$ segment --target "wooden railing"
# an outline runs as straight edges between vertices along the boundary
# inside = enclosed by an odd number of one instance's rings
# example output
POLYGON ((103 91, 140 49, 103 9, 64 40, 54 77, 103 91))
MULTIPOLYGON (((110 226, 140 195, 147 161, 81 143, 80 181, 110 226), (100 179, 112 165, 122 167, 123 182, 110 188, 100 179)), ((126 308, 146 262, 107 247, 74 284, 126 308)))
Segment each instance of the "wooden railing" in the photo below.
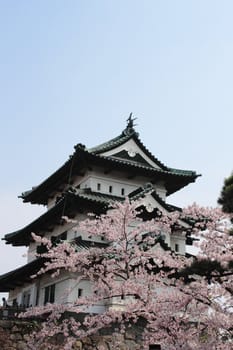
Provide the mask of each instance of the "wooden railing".
POLYGON ((6 319, 4 320, 12 319, 16 319, 19 313, 27 311, 25 307, 15 306, 8 306, 6 307, 0 307, 0 319, 6 319))

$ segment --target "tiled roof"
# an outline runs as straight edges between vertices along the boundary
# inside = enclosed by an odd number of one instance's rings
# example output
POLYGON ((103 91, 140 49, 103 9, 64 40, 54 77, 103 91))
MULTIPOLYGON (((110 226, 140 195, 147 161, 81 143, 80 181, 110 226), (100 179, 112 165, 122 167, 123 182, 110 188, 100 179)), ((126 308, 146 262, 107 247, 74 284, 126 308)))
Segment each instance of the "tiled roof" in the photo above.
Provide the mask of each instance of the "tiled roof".
POLYGON ((8 292, 13 289, 17 286, 22 285, 25 283, 27 283, 31 282, 31 275, 33 275, 44 265, 44 261, 46 261, 42 258, 37 259, 31 262, 14 270, 4 274, 0 276, 0 292, 8 292))
POLYGON ((65 163, 56 171, 40 184, 28 191, 24 192, 21 196, 24 202, 28 202, 46 205, 49 196, 56 191, 60 186, 68 183, 71 169, 73 173, 79 173, 86 169, 86 167, 96 165, 96 166, 107 167, 117 170, 126 171, 132 171, 137 175, 141 175, 147 177, 151 177, 148 181, 152 181, 152 177, 163 179, 165 179, 167 191, 168 195, 175 192, 181 188, 194 181, 199 176, 193 171, 169 168, 162 163, 156 158, 152 154, 141 141, 137 133, 134 128, 128 125, 120 135, 108 141, 93 148, 87 149, 81 144, 77 144, 75 147, 75 151, 65 163), (140 149, 146 154, 149 159, 155 163, 159 168, 155 167, 143 160, 138 155, 131 159, 122 154, 107 156, 103 156, 102 153, 113 149, 127 142, 129 139, 133 139, 140 149))
POLYGON ((152 184, 151 183, 147 183, 143 186, 139 187, 135 190, 133 191, 129 194, 129 198, 132 200, 136 200, 141 198, 145 196, 146 194, 151 193, 154 191, 154 188, 152 184))
POLYGON ((23 246, 28 245, 32 241, 31 232, 43 234, 43 231, 49 230, 53 226, 57 225, 62 220, 62 216, 69 216, 70 213, 82 211, 85 209, 89 210, 89 212, 96 212, 100 213, 106 211, 107 207, 109 203, 113 202, 116 197, 112 196, 103 195, 95 193, 94 192, 92 196, 87 189, 87 191, 77 190, 66 191, 56 204, 35 220, 28 225, 21 229, 11 233, 5 235, 3 239, 5 240, 7 244, 11 244, 17 246, 23 246))
POLYGON ((83 249, 96 248, 104 248, 108 246, 109 244, 106 242, 101 242, 86 240, 84 240, 80 237, 76 237, 74 241, 75 243, 75 247, 77 251, 83 250, 83 249))
POLYGON ((75 195, 80 196, 78 197, 82 198, 95 202, 106 204, 108 204, 108 205, 113 203, 116 201, 123 201, 124 199, 123 197, 113 196, 115 195, 106 194, 98 192, 91 191, 91 190, 87 188, 85 189, 75 189, 75 195))
POLYGON ((96 146, 89 149, 88 150, 89 152, 97 154, 105 152, 117 147, 126 142, 135 134, 135 130, 133 128, 133 131, 129 133, 126 133, 125 130, 118 136, 108 141, 96 146))
MULTIPOLYGON (((81 189, 71 188, 63 194, 61 198, 59 198, 56 204, 35 220, 23 228, 19 230, 5 235, 4 239, 7 244, 11 244, 17 246, 29 245, 30 241, 32 241, 31 233, 41 234, 50 228, 57 225, 63 216, 68 215, 74 212, 85 209, 90 212, 98 212, 99 214, 105 212, 107 208, 117 201, 123 201, 125 197, 120 197, 108 194, 98 192, 94 192, 89 189, 81 189)), ((137 200, 144 197, 146 194, 150 193, 163 207, 169 211, 171 211, 177 208, 165 203, 156 193, 152 185, 147 183, 145 186, 140 187, 135 191, 131 192, 129 196, 130 200, 137 200)))
POLYGON ((172 168, 168 168, 168 171, 172 173, 173 174, 184 176, 194 176, 194 175, 199 176, 201 175, 197 175, 196 174, 196 172, 195 171, 187 170, 178 169, 172 168))

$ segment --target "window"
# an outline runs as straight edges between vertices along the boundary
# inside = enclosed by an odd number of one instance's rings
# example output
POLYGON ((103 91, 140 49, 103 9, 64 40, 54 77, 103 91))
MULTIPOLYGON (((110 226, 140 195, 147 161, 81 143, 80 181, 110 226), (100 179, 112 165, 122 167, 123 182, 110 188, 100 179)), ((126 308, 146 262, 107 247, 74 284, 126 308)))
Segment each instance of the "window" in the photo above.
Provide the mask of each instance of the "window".
POLYGON ((64 232, 57 237, 62 241, 65 241, 67 238, 67 231, 64 232))
POLYGON ((67 239, 67 231, 66 231, 62 233, 57 236, 53 236, 51 237, 51 241, 53 245, 56 245, 67 239))
POLYGON ((38 254, 42 254, 47 252, 48 250, 46 246, 42 244, 36 247, 36 253, 38 254))
POLYGON ((125 195, 125 189, 123 187, 121 190, 121 194, 122 196, 125 195))
POLYGON ((175 246, 175 252, 179 252, 179 244, 176 243, 175 246))
POLYGON ((79 288, 78 289, 78 298, 82 297, 83 295, 83 289, 79 288))
POLYGON ((14 297, 12 305, 13 307, 17 307, 18 305, 17 299, 15 298, 14 297))
POLYGON ((111 185, 109 187, 109 193, 112 193, 112 189, 113 189, 111 185))
POLYGON ((101 184, 99 183, 97 183, 97 190, 100 191, 101 189, 101 184))
POLYGON ((47 303, 54 303, 55 299, 55 284, 48 286, 45 288, 44 301, 44 306, 47 303))
POLYGON ((25 291, 22 296, 22 303, 23 307, 29 307, 30 305, 30 300, 31 296, 30 289, 29 291, 25 291))

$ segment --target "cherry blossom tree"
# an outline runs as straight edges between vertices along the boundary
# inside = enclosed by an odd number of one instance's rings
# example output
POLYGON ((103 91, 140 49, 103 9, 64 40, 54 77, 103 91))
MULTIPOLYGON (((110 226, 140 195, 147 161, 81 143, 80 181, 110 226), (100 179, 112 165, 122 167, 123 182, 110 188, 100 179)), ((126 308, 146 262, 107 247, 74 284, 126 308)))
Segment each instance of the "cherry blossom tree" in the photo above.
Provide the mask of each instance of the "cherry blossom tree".
POLYGON ((77 250, 75 242, 64 241, 54 247, 48 239, 33 235, 37 242, 46 246, 48 251, 40 256, 47 260, 44 267, 36 276, 49 272, 53 278, 65 270, 76 275, 77 289, 80 281, 89 280, 92 293, 80 297, 71 304, 48 304, 42 307, 36 307, 27 311, 24 317, 39 316, 46 316, 40 331, 34 334, 28 345, 37 350, 45 343, 48 349, 54 349, 50 340, 58 333, 65 338, 61 349, 71 349, 77 339, 82 342, 87 338, 92 339, 92 349, 99 349, 96 336, 111 333, 111 349, 120 349, 119 334, 123 335, 127 332, 135 332, 138 336, 139 349, 148 349, 150 344, 160 344, 161 349, 205 350, 222 349, 232 349, 233 289, 233 270, 232 257, 233 237, 228 234, 228 222, 226 216, 219 209, 199 208, 196 204, 180 212, 165 213, 160 211, 155 219, 143 222, 142 213, 138 208, 140 203, 131 203, 127 200, 123 203, 116 203, 106 214, 99 217, 92 216, 78 225, 77 230, 88 233, 93 239, 102 236, 107 244, 101 247, 93 245, 88 249, 77 250), (189 235, 199 236, 199 253, 196 257, 180 255, 172 251, 166 243, 166 235, 173 235, 177 228, 184 231, 184 221, 189 223, 189 235), (91 313, 93 305, 99 305, 103 310, 99 313, 91 313))

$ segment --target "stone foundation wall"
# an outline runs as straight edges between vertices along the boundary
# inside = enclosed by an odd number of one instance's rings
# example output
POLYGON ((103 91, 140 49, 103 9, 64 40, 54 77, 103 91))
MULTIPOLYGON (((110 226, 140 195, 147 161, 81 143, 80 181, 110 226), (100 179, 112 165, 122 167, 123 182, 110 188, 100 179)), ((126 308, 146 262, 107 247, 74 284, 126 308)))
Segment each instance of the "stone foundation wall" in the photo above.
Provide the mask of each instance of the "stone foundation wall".
MULTIPOLYGON (((20 321, 0 320, 0 350, 28 350, 27 344, 27 340, 30 339, 30 333, 35 330, 37 324, 32 322, 20 321)), ((76 344, 69 350, 113 350, 115 343, 114 345, 115 340, 109 335, 106 336, 94 337, 93 336, 92 340, 88 338, 82 341, 77 340, 76 344), (93 348, 93 341, 96 344, 93 348)), ((121 344, 118 350, 140 350, 141 348, 136 339, 136 335, 131 333, 127 333, 123 336, 119 335, 118 339, 121 344)), ((54 343, 53 350, 63 350, 65 345, 60 345, 63 340, 58 337, 54 343)), ((47 350, 44 346, 42 350, 47 350)))
POLYGON ((26 343, 30 336, 30 334, 33 328, 33 324, 28 322, 21 322, 4 320, 0 320, 0 349, 3 350, 24 350, 28 349, 26 343))

